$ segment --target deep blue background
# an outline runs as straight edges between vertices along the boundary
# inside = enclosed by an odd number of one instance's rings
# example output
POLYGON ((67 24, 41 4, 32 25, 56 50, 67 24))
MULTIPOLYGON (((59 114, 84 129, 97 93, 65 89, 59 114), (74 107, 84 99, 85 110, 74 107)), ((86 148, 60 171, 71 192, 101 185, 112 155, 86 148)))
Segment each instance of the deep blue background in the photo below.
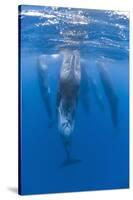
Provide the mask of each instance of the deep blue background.
MULTIPOLYGON (((21 86, 20 90, 21 94, 21 153, 21 172, 20 170, 21 190, 21 194, 30 194, 75 191, 121 188, 127 188, 129 183, 129 115, 128 111, 129 103, 129 99, 128 82, 129 78, 128 69, 128 37, 129 31, 128 24, 129 22, 126 16, 111 12, 92 10, 72 9, 70 10, 62 8, 55 11, 48 7, 26 6, 22 6, 21 11, 20 20, 21 36, 20 40, 21 48, 20 70, 21 74, 21 86), (66 157, 60 137, 56 125, 49 129, 47 115, 40 92, 37 70, 37 59, 40 54, 50 54, 57 53, 62 45, 72 48, 70 44, 65 44, 66 36, 60 34, 61 29, 67 32, 75 29, 79 33, 84 33, 84 35, 77 34, 76 36, 69 35, 70 40, 80 42, 74 45, 80 49, 81 57, 85 57, 85 61, 89 68, 93 78, 96 78, 99 89, 104 99, 105 110, 101 111, 98 106, 92 91, 90 93, 90 111, 86 115, 79 102, 77 110, 75 129, 73 135, 72 155, 81 160, 80 163, 64 167, 60 166, 66 157), (119 99, 119 105, 118 126, 114 127, 112 122, 108 103, 97 73, 95 61, 102 56, 104 56, 104 60, 107 66, 114 87, 119 99), (65 17, 60 18, 59 13, 69 12, 73 12, 82 11, 82 14, 91 22, 87 24, 70 24, 65 17), (53 24, 43 24, 48 21, 47 16, 36 16, 25 14, 31 11, 34 13, 45 13, 55 14, 57 23, 53 24), (65 19, 64 23, 61 22, 65 19)), ((52 61, 49 67, 52 105, 54 111, 55 106, 57 87, 58 83, 59 63, 55 65, 52 61)))

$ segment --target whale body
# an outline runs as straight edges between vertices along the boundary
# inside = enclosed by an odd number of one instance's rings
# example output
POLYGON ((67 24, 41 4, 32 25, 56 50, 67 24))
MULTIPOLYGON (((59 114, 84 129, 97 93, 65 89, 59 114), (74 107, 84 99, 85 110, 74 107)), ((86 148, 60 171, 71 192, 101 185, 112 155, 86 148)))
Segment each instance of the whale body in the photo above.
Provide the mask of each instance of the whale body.
POLYGON ((48 66, 46 60, 46 55, 42 55, 40 56, 39 56, 37 64, 38 73, 39 83, 40 88, 42 97, 45 107, 49 120, 53 119, 52 118, 53 113, 52 112, 51 104, 51 100, 50 98, 51 94, 48 78, 48 66))
POLYGON ((63 60, 60 72, 59 84, 58 88, 57 97, 57 103, 58 123, 58 128, 62 138, 68 156, 69 152, 68 147, 70 144, 71 140, 71 136, 73 132, 75 123, 75 115, 78 101, 80 84, 81 77, 80 60, 80 56, 78 51, 77 50, 69 51, 64 51, 63 54, 63 60))
POLYGON ((118 97, 115 91, 112 80, 111 79, 103 61, 98 61, 97 63, 97 67, 99 74, 101 82, 103 86, 104 91, 108 101, 111 113, 111 115, 114 126, 117 126, 118 122, 118 97))

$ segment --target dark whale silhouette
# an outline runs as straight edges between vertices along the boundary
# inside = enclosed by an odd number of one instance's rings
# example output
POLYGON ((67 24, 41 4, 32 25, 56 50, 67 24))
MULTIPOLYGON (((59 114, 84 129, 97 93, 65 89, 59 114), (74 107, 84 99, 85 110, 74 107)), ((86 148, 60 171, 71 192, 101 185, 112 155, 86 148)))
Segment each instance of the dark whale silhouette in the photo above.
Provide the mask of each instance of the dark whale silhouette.
POLYGON ((114 126, 117 126, 118 122, 118 97, 115 91, 112 81, 106 68, 105 69, 105 65, 104 61, 97 61, 97 67, 99 74, 101 82, 102 83, 105 94, 107 97, 109 103, 111 114, 112 119, 114 126))
POLYGON ((85 112, 88 113, 90 109, 91 95, 92 93, 94 97, 95 98, 98 105, 103 112, 104 108, 103 98, 98 88, 96 80, 91 76, 91 73, 90 75, 87 69, 87 66, 83 63, 81 66, 81 76, 80 93, 80 101, 85 112))
POLYGON ((90 88, 91 90, 90 85, 89 78, 88 76, 86 67, 84 63, 82 63, 81 66, 81 76, 80 91, 80 102, 85 113, 88 114, 90 109, 90 88))
POLYGON ((51 93, 48 79, 48 68, 46 60, 46 55, 42 55, 40 56, 39 57, 37 63, 38 76, 40 89, 41 91, 42 98, 44 103, 47 114, 51 124, 51 121, 52 123, 53 114, 51 106, 51 101, 50 97, 51 93))

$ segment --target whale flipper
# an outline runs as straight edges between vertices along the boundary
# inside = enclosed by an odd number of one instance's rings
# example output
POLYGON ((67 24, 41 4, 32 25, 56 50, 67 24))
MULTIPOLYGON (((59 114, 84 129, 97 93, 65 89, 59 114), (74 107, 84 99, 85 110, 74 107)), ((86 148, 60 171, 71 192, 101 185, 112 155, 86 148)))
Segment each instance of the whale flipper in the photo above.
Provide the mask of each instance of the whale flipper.
POLYGON ((98 61, 97 63, 97 67, 99 74, 101 82, 102 83, 105 94, 107 97, 109 103, 111 114, 112 119, 114 126, 117 126, 118 122, 118 106, 119 102, 118 97, 115 91, 112 81, 108 72, 103 62, 98 61))

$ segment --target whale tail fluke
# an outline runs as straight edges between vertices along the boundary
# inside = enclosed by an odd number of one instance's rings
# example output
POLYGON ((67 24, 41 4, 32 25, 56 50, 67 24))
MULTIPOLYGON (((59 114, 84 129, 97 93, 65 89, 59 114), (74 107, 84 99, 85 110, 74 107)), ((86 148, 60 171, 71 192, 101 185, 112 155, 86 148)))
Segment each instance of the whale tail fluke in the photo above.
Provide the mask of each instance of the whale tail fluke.
POLYGON ((77 164, 81 162, 81 160, 80 159, 70 158, 68 159, 67 159, 64 161, 63 162, 61 165, 61 167, 68 167, 66 166, 77 164))
POLYGON ((71 154, 71 141, 70 140, 65 143, 64 144, 66 155, 66 161, 65 159, 61 165, 61 167, 70 166, 68 165, 78 164, 80 161, 80 159, 73 158, 71 154))

